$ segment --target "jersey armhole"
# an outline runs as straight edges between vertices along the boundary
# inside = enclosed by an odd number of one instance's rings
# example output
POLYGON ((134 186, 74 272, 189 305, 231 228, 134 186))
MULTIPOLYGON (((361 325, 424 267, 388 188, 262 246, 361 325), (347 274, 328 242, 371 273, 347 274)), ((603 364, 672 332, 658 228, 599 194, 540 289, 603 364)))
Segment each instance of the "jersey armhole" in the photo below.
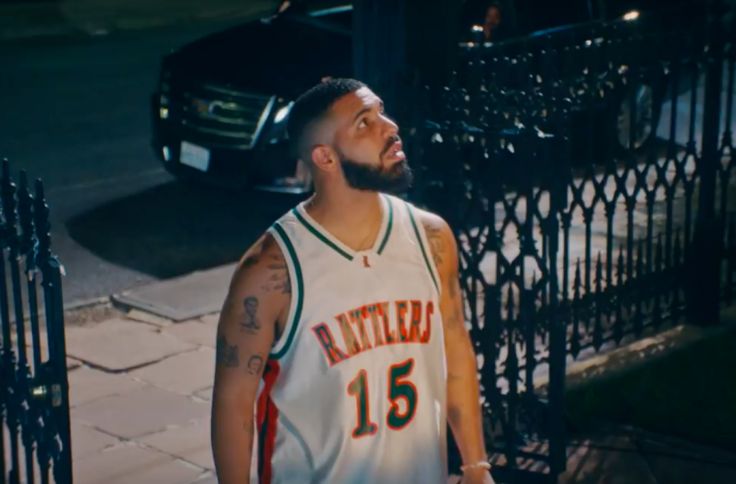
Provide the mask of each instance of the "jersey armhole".
POLYGON ((440 281, 435 263, 430 251, 431 249, 426 234, 425 229, 423 224, 418 224, 414 213, 414 209, 411 204, 405 201, 405 205, 407 210, 414 234, 419 244, 422 256, 428 272, 431 279, 437 292, 438 297, 441 296, 441 287, 438 281, 440 281))
POLYGON ((294 247, 288 236, 281 226, 277 221, 268 231, 273 237, 279 246, 287 265, 290 280, 291 290, 290 306, 283 332, 277 341, 275 341, 268 358, 278 360, 284 356, 290 347, 294 339, 303 306, 304 296, 304 288, 302 272, 294 247))

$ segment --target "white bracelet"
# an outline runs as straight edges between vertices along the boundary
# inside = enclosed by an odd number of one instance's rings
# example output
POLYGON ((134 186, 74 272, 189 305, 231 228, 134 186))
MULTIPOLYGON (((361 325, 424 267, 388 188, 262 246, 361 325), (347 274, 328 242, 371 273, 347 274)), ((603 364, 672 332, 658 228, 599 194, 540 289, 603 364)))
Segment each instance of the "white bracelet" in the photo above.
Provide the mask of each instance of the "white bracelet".
POLYGON ((491 468, 491 464, 484 460, 482 460, 477 462, 470 464, 461 465, 460 468, 461 472, 465 473, 464 472, 469 469, 480 468, 487 469, 485 470, 490 470, 491 468))

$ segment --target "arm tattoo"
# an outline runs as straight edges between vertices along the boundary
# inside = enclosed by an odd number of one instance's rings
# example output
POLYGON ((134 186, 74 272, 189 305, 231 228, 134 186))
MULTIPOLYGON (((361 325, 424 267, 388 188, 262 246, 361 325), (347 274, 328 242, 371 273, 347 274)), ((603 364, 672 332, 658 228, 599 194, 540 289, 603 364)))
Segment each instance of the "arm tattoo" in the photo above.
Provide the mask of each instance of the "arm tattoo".
POLYGON ((260 373, 263 363, 263 358, 258 355, 254 355, 248 360, 247 367, 247 372, 252 375, 256 375, 260 373))
POLYGON ((283 294, 291 294, 291 285, 289 273, 287 265, 282 256, 274 254, 270 256, 271 260, 267 266, 271 273, 267 282, 267 283, 262 286, 263 289, 269 291, 279 291, 283 294))
POLYGON ((445 243, 442 236, 441 229, 433 226, 428 223, 424 225, 428 241, 429 241, 431 252, 436 266, 439 270, 443 262, 443 256, 445 249, 445 243))
POLYGON ((217 339, 216 350, 216 364, 228 368, 234 368, 239 366, 239 359, 238 348, 236 344, 232 345, 228 344, 226 337, 223 335, 217 339))
POLYGON ((261 326, 258 321, 257 316, 257 312, 259 304, 258 298, 250 296, 244 299, 243 302, 245 312, 243 321, 241 323, 241 330, 251 334, 257 333, 260 330, 261 326))

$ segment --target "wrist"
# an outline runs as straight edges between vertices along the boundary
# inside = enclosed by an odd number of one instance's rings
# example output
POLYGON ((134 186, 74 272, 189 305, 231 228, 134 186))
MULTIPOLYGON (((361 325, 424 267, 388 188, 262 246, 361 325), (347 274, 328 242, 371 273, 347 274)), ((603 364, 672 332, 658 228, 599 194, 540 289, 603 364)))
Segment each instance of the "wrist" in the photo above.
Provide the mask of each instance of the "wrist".
POLYGON ((463 474, 476 473, 481 473, 490 472, 491 466, 487 459, 487 458, 471 461, 460 466, 460 469, 463 474))

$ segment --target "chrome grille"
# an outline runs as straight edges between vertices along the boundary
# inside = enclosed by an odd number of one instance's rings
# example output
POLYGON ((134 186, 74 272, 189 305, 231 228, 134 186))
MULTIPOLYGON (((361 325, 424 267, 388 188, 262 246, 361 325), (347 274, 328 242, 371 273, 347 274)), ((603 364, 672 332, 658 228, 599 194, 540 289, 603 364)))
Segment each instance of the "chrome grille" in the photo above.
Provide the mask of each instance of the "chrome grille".
POLYGON ((238 147, 252 147, 264 122, 267 119, 274 102, 274 97, 248 93, 221 86, 210 84, 203 84, 183 90, 181 97, 182 101, 181 124, 195 135, 198 140, 238 147))

